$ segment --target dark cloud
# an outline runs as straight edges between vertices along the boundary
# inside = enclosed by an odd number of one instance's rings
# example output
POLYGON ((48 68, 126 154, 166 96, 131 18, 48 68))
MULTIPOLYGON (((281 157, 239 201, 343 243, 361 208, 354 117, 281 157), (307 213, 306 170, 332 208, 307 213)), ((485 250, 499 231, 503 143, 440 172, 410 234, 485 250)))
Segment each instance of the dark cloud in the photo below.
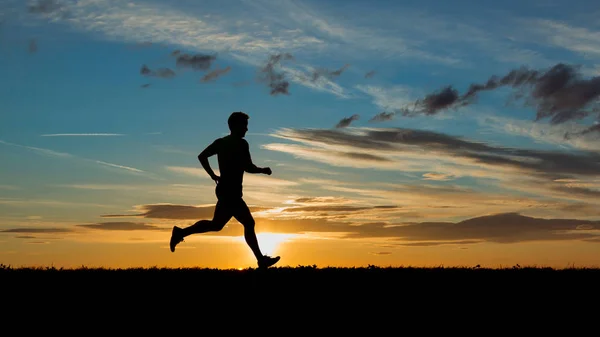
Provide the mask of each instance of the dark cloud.
POLYGON ((429 241, 419 242, 405 243, 397 244, 401 246, 416 247, 427 247, 431 246, 450 245, 464 245, 480 243, 483 242, 480 240, 458 240, 454 241, 429 241))
POLYGON ((280 65, 282 61, 293 60, 294 58, 291 54, 287 53, 280 53, 278 54, 270 55, 266 63, 259 71, 258 81, 267 83, 271 90, 269 94, 274 95, 282 94, 289 95, 289 82, 285 78, 285 73, 278 70, 278 66, 280 65))
POLYGON ((479 242, 511 243, 529 241, 568 240, 578 240, 594 238, 599 236, 581 230, 580 226, 584 225, 591 229, 600 230, 600 221, 594 221, 570 219, 544 219, 525 216, 515 213, 498 214, 473 218, 455 223, 449 222, 431 222, 413 223, 405 225, 386 227, 382 225, 376 226, 361 226, 360 231, 348 237, 393 237, 398 240, 407 241, 416 241, 443 244, 453 242, 460 244, 479 242))
MULTIPOLYGON (((502 87, 510 87, 518 90, 513 97, 516 100, 522 100, 525 106, 534 107, 536 111, 535 121, 549 119, 551 124, 559 124, 570 121, 583 119, 599 111, 600 85, 600 76, 584 79, 579 71, 580 67, 560 63, 544 71, 534 70, 523 67, 513 70, 501 77, 495 75, 491 77, 484 83, 473 83, 462 96, 453 86, 447 86, 416 101, 413 106, 400 109, 396 112, 406 116, 413 116, 418 114, 433 115, 443 110, 465 106, 473 103, 480 92, 493 90, 502 87)), ((600 128, 592 128, 590 132, 599 130, 600 128)))
POLYGON ((176 66, 184 68, 190 68, 194 70, 206 71, 206 70, 210 69, 212 62, 216 59, 216 55, 198 54, 194 55, 186 54, 176 54, 177 57, 176 62, 176 66))
POLYGON ((577 175, 597 176, 600 171, 600 155, 592 152, 580 152, 570 153, 555 151, 532 150, 488 145, 484 143, 431 131, 396 128, 378 129, 369 129, 359 133, 349 133, 342 130, 320 129, 295 129, 286 138, 303 142, 314 142, 333 145, 342 145, 364 150, 376 150, 381 157, 386 152, 393 154, 404 151, 406 145, 419 148, 426 153, 443 153, 450 156, 467 158, 483 164, 513 167, 531 174, 554 179, 577 175))
POLYGON ((336 128, 344 128, 349 126, 353 121, 358 120, 360 116, 358 114, 354 114, 354 115, 342 119, 337 123, 336 128))
POLYGON ((315 203, 319 204, 320 203, 341 203, 347 201, 347 199, 340 197, 303 197, 299 198, 295 198, 294 203, 309 203, 307 204, 315 203))
POLYGON ((151 70, 147 65, 142 65, 141 69, 140 70, 140 74, 144 76, 154 77, 167 78, 172 78, 176 76, 176 73, 172 70, 168 68, 160 68, 155 70, 151 70))
POLYGON ((371 254, 379 256, 386 255, 391 255, 392 253, 393 252, 386 251, 382 251, 380 252, 371 252, 371 254))
POLYGON ((18 235, 20 236, 15 236, 15 238, 22 239, 33 239, 37 238, 35 236, 27 235, 18 235))
POLYGON ((170 230, 167 229, 148 224, 131 222, 104 222, 100 223, 88 224, 84 224, 76 225, 80 227, 101 230, 127 231, 140 230, 170 230))
POLYGON ((369 161, 386 162, 392 162, 392 160, 381 156, 367 153, 355 152, 339 152, 339 155, 345 157, 355 159, 365 160, 369 161))
POLYGON ((594 133, 598 135, 600 135, 600 114, 597 119, 598 119, 598 123, 583 130, 579 132, 566 132, 564 136, 565 139, 570 139, 574 136, 581 136, 586 135, 590 133, 594 133))
MULTIPOLYGON (((212 219, 214 211, 214 205, 208 206, 192 206, 184 205, 162 204, 153 204, 149 205, 145 205, 141 206, 142 212, 135 214, 122 214, 104 215, 101 217, 138 217, 164 219, 189 220, 212 219)), ((265 210, 268 208, 254 207, 249 207, 252 212, 265 210)))
POLYGON ((204 82, 208 82, 214 80, 223 75, 228 73, 231 69, 231 68, 232 67, 228 66, 226 68, 220 69, 221 68, 211 71, 202 77, 201 81, 204 82))
POLYGON ((600 221, 595 221, 571 219, 547 219, 524 216, 517 213, 503 213, 493 215, 477 217, 457 222, 417 222, 398 225, 384 222, 369 223, 358 225, 352 223, 321 219, 307 219, 279 220, 259 219, 256 226, 262 231, 286 233, 338 233, 338 237, 352 239, 365 239, 370 238, 387 239, 388 244, 408 246, 465 245, 485 242, 502 243, 513 243, 535 241, 577 240, 595 241, 600 239, 600 221), (590 230, 598 231, 595 235, 590 230))
POLYGON ((9 233, 68 233, 73 231, 71 229, 63 228, 34 228, 30 227, 28 228, 16 228, 8 229, 0 231, 0 232, 9 233))
POLYGON ((332 71, 325 68, 316 68, 311 74, 310 80, 314 82, 318 80, 318 79, 322 77, 326 78, 330 80, 333 80, 338 77, 350 66, 349 64, 345 64, 345 65, 338 69, 339 70, 332 71))
POLYGON ((59 14, 62 19, 67 18, 69 12, 65 5, 61 1, 55 0, 39 0, 31 2, 28 6, 28 12, 33 14, 48 15, 55 14, 59 14))
POLYGON ((373 122, 379 122, 391 120, 394 118, 395 114, 394 112, 382 112, 378 114, 377 114, 368 121, 373 122))
POLYGON ((147 84, 143 84, 142 83, 141 88, 147 88, 152 84, 148 83, 145 83, 147 84))
POLYGON ((31 13, 40 13, 47 14, 52 13, 63 10, 64 8, 63 4, 57 0, 39 0, 31 3, 28 7, 28 11, 31 13))
POLYGON ((371 78, 377 73, 373 70, 372 70, 368 72, 363 76, 366 78, 371 78))
POLYGON ((289 207, 284 209, 283 212, 356 212, 368 210, 379 209, 396 209, 399 207, 394 205, 386 206, 360 206, 338 205, 322 205, 318 206, 305 206, 289 207))

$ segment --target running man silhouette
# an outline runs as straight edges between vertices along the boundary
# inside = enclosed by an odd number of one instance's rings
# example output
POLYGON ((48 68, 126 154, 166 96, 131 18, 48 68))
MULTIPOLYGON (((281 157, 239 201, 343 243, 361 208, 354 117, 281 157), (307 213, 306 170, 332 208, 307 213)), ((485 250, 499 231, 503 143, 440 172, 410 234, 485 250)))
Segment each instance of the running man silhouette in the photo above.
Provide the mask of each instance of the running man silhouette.
POLYGON ((216 195, 218 200, 216 204, 212 220, 200 220, 187 228, 173 227, 170 242, 170 250, 174 253, 176 245, 183 241, 184 237, 193 234, 222 230, 231 218, 235 217, 244 227, 244 236, 246 242, 256 257, 259 268, 267 268, 278 262, 280 257, 270 257, 261 253, 255 231, 255 221, 247 205, 243 199, 242 185, 244 172, 255 174, 259 173, 271 175, 273 171, 268 167, 257 167, 252 161, 248 143, 244 138, 248 128, 248 122, 249 116, 243 112, 233 112, 228 119, 230 134, 216 140, 202 151, 197 157, 205 170, 216 183, 216 195), (220 176, 216 176, 209 163, 208 158, 217 154, 220 176))

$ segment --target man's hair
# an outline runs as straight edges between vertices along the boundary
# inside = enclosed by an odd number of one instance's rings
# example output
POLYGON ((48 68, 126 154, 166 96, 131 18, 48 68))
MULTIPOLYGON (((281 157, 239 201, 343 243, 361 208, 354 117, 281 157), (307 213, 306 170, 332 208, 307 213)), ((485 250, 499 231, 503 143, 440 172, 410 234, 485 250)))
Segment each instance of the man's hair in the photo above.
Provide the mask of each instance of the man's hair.
POLYGON ((233 112, 228 119, 228 124, 231 131, 235 126, 240 125, 249 119, 249 117, 246 113, 239 111, 237 112, 233 112))

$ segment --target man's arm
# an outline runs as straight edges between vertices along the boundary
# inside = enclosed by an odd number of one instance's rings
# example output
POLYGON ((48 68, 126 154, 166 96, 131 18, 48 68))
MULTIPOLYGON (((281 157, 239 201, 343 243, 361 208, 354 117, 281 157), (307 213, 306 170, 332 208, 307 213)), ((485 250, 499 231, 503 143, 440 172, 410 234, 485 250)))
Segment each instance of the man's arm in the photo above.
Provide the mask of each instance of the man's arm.
POLYGON ((215 155, 217 152, 217 140, 216 140, 202 151, 198 156, 198 158, 202 166, 212 179, 216 182, 218 182, 219 178, 214 172, 211 167, 208 158, 211 156, 215 155))
POLYGON ((247 142, 245 143, 246 149, 246 165, 244 171, 250 173, 255 174, 260 173, 264 174, 271 175, 272 171, 269 167, 259 167, 255 165, 252 161, 249 149, 249 146, 247 142))

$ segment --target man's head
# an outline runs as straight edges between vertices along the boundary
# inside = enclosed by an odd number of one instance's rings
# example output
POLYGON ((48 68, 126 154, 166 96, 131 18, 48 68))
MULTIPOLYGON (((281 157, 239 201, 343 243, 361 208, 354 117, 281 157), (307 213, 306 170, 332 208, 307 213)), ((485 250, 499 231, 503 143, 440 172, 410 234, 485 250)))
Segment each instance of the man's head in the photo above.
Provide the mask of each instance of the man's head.
POLYGON ((237 112, 233 112, 228 119, 228 124, 232 135, 235 135, 240 137, 244 137, 247 130, 249 116, 243 112, 239 111, 237 112))

